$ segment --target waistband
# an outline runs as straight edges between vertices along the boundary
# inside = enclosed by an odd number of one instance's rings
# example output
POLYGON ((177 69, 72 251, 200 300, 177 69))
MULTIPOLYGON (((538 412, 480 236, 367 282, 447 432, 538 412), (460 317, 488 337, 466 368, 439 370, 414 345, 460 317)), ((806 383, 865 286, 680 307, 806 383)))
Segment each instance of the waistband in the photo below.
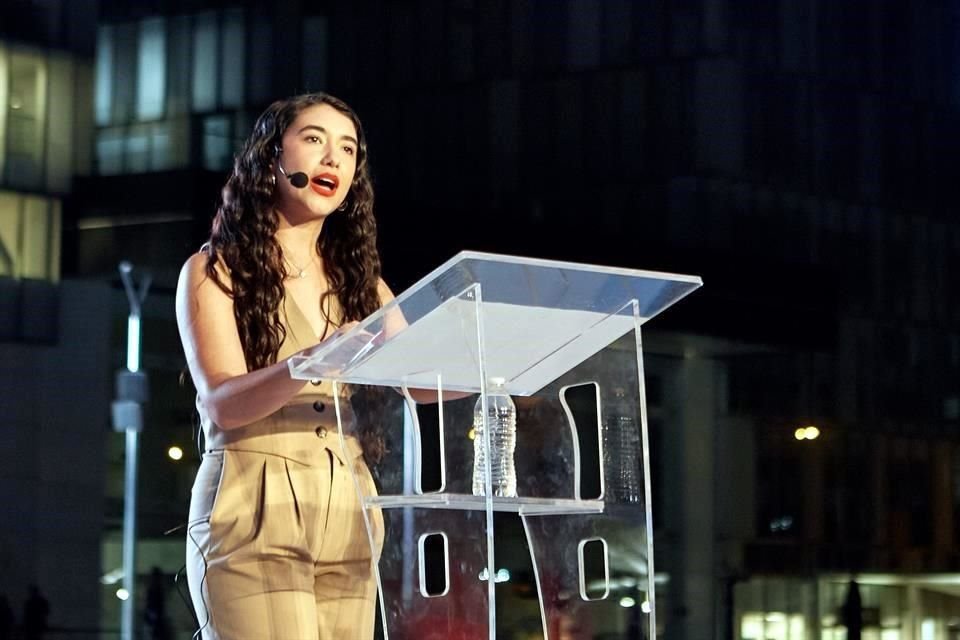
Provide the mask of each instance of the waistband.
POLYGON ((205 437, 205 448, 210 451, 223 450, 245 451, 280 456, 311 466, 322 463, 325 450, 329 451, 343 463, 350 461, 362 455, 362 447, 352 432, 352 417, 347 411, 342 411, 344 434, 342 446, 332 399, 328 397, 310 402, 300 402, 285 406, 273 414, 253 423, 234 429, 222 429, 201 411, 201 421, 205 437))

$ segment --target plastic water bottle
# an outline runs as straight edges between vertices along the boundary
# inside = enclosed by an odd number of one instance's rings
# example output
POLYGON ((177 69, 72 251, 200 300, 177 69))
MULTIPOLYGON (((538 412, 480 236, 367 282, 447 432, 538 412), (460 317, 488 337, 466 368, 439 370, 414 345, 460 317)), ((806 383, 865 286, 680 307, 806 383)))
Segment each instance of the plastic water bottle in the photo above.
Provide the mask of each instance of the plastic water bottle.
POLYGON ((641 489, 640 462, 641 450, 640 435, 635 415, 635 408, 630 401, 624 388, 615 388, 614 397, 604 422, 604 431, 605 493, 608 501, 624 503, 638 503, 641 499, 641 489))
MULTIPOLYGON (((516 406, 504 387, 505 379, 492 377, 488 385, 487 402, 488 415, 486 423, 490 428, 490 456, 491 488, 494 496, 507 497, 515 497, 517 480, 514 459, 514 454, 516 443, 516 406)), ((486 459, 484 446, 485 428, 483 412, 483 396, 477 400, 474 410, 474 464, 472 490, 474 495, 483 496, 485 492, 484 468, 486 459)))

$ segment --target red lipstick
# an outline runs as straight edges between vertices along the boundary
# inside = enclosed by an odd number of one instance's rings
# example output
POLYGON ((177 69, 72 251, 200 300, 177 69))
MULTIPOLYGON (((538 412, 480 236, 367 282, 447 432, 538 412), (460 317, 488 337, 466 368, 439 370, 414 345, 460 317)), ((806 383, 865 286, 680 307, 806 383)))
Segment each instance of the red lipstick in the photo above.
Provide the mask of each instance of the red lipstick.
POLYGON ((339 184, 339 179, 335 174, 329 173, 322 173, 312 177, 310 186, 313 191, 319 195, 326 197, 332 197, 337 191, 339 184))

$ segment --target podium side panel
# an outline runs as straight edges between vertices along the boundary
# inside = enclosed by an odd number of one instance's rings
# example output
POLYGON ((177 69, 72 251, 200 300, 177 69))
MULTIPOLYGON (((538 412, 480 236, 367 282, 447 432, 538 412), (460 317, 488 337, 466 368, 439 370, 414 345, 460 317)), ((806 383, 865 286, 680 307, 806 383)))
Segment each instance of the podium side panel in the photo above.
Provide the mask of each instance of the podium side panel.
POLYGON ((488 618, 489 611, 488 588, 484 576, 487 560, 484 511, 444 510, 403 507, 383 510, 386 535, 378 567, 385 636, 391 640, 471 640, 489 637, 488 618), (422 536, 440 534, 446 539, 446 557, 424 558, 418 546, 422 536), (445 588, 440 594, 427 595, 431 584, 445 588))
POLYGON ((523 522, 535 573, 546 638, 651 637, 655 628, 653 583, 652 532, 645 404, 639 326, 600 352, 561 376, 534 396, 543 420, 528 422, 528 429, 554 435, 547 446, 524 468, 524 494, 551 497, 600 498, 604 506, 602 514, 523 515, 523 522), (565 403, 560 399, 576 387, 582 390, 577 411, 571 398, 565 403), (563 404, 571 405, 570 411, 559 411, 563 404))

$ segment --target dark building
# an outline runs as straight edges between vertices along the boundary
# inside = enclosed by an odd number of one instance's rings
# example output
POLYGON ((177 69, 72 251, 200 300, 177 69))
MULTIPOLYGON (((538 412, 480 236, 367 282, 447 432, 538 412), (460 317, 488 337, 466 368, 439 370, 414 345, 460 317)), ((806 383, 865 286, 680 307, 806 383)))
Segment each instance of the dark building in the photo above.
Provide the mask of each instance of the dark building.
POLYGON ((91 105, 96 16, 93 2, 13 2, 0 4, 0 444, 0 592, 10 599, 18 619, 31 585, 36 585, 50 602, 50 625, 70 629, 97 628, 99 619, 100 548, 103 530, 104 435, 109 414, 111 297, 108 285, 61 273, 61 253, 65 208, 71 196, 74 176, 88 174, 91 166, 91 105))
MULTIPOLYGON (((189 389, 176 385, 183 364, 173 321, 172 293, 179 265, 202 241, 235 149, 258 113, 274 98, 306 90, 328 90, 355 105, 369 134, 386 277, 397 292, 463 248, 702 275, 706 287, 650 324, 646 337, 660 622, 667 638, 843 638, 841 608, 851 573, 859 579, 867 638, 949 638, 960 609, 957 545, 960 492, 960 308, 956 300, 960 229, 955 213, 960 133, 960 6, 948 0, 916 3, 704 0, 689 2, 462 0, 248 3, 157 1, 147 3, 101 2, 99 27, 72 19, 68 4, 40 17, 36 3, 14 2, 2 24, 33 24, 29 31, 9 26, 0 45, 0 99, 15 87, 46 86, 45 104, 0 100, 0 228, 9 287, 27 289, 27 277, 57 281, 61 254, 63 276, 114 281, 117 262, 127 258, 156 276, 144 325, 144 362, 153 383, 143 450, 141 521, 143 565, 174 571, 183 557, 180 535, 161 536, 184 518, 195 454, 189 389), (69 152, 57 132, 67 116, 42 117, 57 108, 76 123, 69 152), (61 54, 81 71, 55 82, 61 54), (43 58, 50 80, 23 70, 43 58), (187 453, 178 465, 165 456, 174 443, 187 453), (73 107, 57 97, 75 91, 73 107)), ((109 434, 104 573, 118 565, 122 443, 109 434)), ((121 301, 114 304, 113 351, 101 362, 105 381, 119 364, 121 301)), ((629 615, 613 602, 610 633, 624 633, 629 615)), ((104 587, 104 625, 117 617, 104 587)), ((23 336, 6 339, 2 349, 22 349, 23 336)))

